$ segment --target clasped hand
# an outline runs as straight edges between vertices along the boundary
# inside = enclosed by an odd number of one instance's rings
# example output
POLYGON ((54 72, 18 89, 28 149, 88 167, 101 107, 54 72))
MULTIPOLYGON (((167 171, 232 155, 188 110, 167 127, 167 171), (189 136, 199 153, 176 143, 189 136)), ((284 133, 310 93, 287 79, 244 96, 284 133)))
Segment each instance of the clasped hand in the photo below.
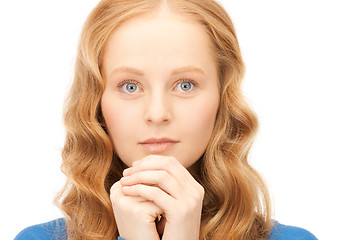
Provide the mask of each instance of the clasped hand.
POLYGON ((173 157, 151 155, 134 162, 132 167, 125 170, 121 179, 112 186, 110 193, 110 197, 120 237, 127 240, 145 240, 143 239, 155 240, 160 239, 160 235, 165 240, 169 239, 190 240, 199 238, 202 205, 204 194, 204 188, 199 184, 182 164, 173 157), (162 218, 158 221, 160 215, 162 218))

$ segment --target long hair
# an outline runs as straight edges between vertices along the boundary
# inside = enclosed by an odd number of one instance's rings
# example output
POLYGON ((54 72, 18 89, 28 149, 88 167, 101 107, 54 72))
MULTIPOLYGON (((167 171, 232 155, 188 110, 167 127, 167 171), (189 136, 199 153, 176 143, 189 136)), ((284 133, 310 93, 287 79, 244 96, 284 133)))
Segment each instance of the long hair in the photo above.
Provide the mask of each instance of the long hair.
POLYGON ((272 226, 269 194, 266 187, 258 173, 248 163, 248 156, 258 125, 257 118, 247 104, 241 92, 240 88, 245 69, 234 27, 230 18, 222 6, 212 0, 102 0, 90 14, 83 28, 78 50, 73 84, 66 102, 64 112, 64 121, 67 131, 65 144, 62 153, 63 161, 62 170, 68 179, 66 184, 55 200, 66 216, 68 239, 116 239, 118 232, 109 196, 110 187, 122 177, 122 171, 126 167, 116 155, 107 132, 100 105, 101 98, 106 84, 101 74, 101 66, 105 45, 109 36, 118 25, 131 18, 152 11, 156 11, 165 6, 175 13, 189 16, 202 24, 213 44, 213 53, 218 65, 220 92, 220 104, 212 136, 204 155, 199 161, 197 179, 205 189, 200 232, 200 239, 266 239, 272 226))

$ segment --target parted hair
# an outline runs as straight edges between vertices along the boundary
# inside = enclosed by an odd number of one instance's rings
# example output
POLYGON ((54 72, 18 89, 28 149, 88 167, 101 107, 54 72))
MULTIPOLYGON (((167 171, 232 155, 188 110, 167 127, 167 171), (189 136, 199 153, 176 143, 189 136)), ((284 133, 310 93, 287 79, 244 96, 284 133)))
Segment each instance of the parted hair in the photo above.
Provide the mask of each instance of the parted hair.
POLYGON ((64 107, 64 122, 66 129, 66 138, 62 154, 63 161, 62 170, 67 177, 67 182, 56 198, 56 202, 65 215, 69 240, 117 239, 118 233, 109 194, 111 186, 122 177, 122 172, 126 167, 116 154, 106 130, 106 125, 102 115, 100 102, 106 84, 101 73, 101 65, 105 46, 110 34, 120 23, 139 15, 158 11, 165 6, 175 14, 188 16, 202 24, 212 43, 212 50, 218 65, 220 93, 220 103, 212 136, 205 152, 198 162, 196 178, 205 189, 200 230, 200 239, 267 239, 272 226, 269 194, 261 176, 248 164, 248 155, 258 127, 257 117, 250 108, 241 92, 241 84, 245 69, 234 27, 228 14, 220 4, 213 0, 102 0, 91 12, 84 25, 79 44, 75 66, 74 80, 64 107))

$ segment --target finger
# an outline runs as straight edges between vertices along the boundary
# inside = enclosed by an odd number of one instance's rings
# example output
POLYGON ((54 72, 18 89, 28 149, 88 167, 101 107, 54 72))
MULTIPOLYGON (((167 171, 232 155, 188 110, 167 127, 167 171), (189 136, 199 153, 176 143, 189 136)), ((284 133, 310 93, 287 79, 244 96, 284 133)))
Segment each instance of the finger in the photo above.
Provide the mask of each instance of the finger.
POLYGON ((158 170, 158 169, 167 171, 171 175, 175 177, 179 184, 183 186, 183 188, 189 192, 189 194, 198 193, 204 192, 204 188, 198 183, 190 173, 176 158, 169 156, 150 155, 142 159, 133 163, 133 167, 128 170, 129 174, 130 175, 136 172, 142 171, 153 170, 158 170))
POLYGON ((167 156, 150 155, 140 160, 135 162, 134 162, 132 167, 128 170, 130 176, 131 175, 140 171, 156 170, 158 169, 167 171, 171 175, 173 176, 188 194, 197 196, 198 195, 203 195, 204 189, 193 177, 188 171, 176 158, 167 156))
POLYGON ((125 195, 130 196, 137 197, 141 197, 153 202, 158 206, 165 212, 169 211, 172 207, 175 207, 174 204, 176 200, 171 196, 157 187, 139 184, 131 186, 124 186, 122 190, 125 195))
POLYGON ((183 183, 185 181, 189 182, 194 181, 193 177, 192 176, 188 171, 178 160, 173 157, 168 156, 150 155, 142 159, 134 162, 132 167, 127 171, 131 174, 132 174, 136 172, 150 170, 163 170, 167 171, 171 175, 175 177, 179 183, 183 183))
MULTIPOLYGON (((120 181, 117 181, 117 182, 113 184, 110 190, 110 198, 112 202, 117 201, 121 198, 125 197, 125 195, 122 191, 122 185, 120 181)), ((132 199, 139 202, 143 202, 148 201, 145 199, 140 197, 135 197, 132 199)))
POLYGON ((123 172, 123 176, 129 176, 131 173, 131 168, 126 168, 123 172))
POLYGON ((155 222, 159 215, 165 214, 163 210, 153 202, 149 201, 142 201, 140 202, 136 200, 141 197, 124 196, 120 198, 117 202, 112 202, 114 214, 116 221, 119 233, 124 239, 159 239, 158 234, 156 228, 156 224, 155 222), (141 231, 137 233, 133 231, 141 231))
POLYGON ((176 199, 183 195, 184 195, 184 189, 182 185, 171 175, 167 171, 163 170, 157 171, 145 171, 137 172, 128 176, 124 177, 120 180, 122 186, 130 186, 138 184, 142 184, 152 186, 156 186, 158 187, 176 199))
POLYGON ((146 208, 147 216, 151 216, 150 217, 148 220, 149 223, 154 223, 155 225, 155 222, 159 217, 165 213, 163 209, 162 209, 151 201, 143 201, 145 202, 141 202, 141 205, 145 210, 146 208))
POLYGON ((122 186, 120 181, 118 181, 114 183, 110 189, 110 196, 114 195, 119 196, 119 197, 124 196, 122 192, 122 186))
POLYGON ((141 214, 144 218, 146 215, 146 219, 150 224, 150 222, 155 221, 157 217, 163 214, 164 214, 164 210, 155 204, 155 203, 144 198, 139 196, 124 196, 118 203, 123 206, 122 207, 122 212, 130 212, 133 214, 137 215, 141 214), (150 218, 147 217, 150 216, 150 218), (140 201, 138 200, 141 199, 140 201))

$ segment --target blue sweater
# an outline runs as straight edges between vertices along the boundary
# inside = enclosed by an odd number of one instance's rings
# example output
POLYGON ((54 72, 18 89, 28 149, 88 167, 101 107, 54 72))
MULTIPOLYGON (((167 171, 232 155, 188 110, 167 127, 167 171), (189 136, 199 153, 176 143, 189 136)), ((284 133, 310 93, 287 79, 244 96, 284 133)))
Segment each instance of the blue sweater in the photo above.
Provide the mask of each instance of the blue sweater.
MULTIPOLYGON (((65 221, 62 217, 61 219, 54 220, 46 223, 32 226, 25 229, 18 234, 15 238, 15 240, 66 240, 67 237, 65 221)), ((271 234, 268 239, 271 240, 318 240, 315 236, 308 231, 304 229, 296 227, 283 225, 275 221, 271 234)), ((121 238, 118 239, 121 240, 121 238)))

